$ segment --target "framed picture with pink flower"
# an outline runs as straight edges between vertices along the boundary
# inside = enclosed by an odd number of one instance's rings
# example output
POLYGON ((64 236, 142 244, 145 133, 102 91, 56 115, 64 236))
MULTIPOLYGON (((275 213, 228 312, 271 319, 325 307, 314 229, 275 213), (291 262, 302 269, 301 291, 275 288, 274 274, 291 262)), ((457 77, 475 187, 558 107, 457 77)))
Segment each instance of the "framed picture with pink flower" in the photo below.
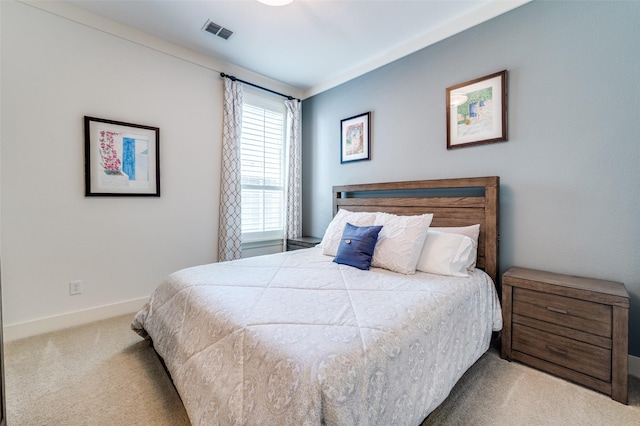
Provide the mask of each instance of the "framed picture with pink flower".
POLYGON ((84 120, 85 142, 85 196, 160 196, 159 137, 159 128, 155 127, 85 116, 84 120))

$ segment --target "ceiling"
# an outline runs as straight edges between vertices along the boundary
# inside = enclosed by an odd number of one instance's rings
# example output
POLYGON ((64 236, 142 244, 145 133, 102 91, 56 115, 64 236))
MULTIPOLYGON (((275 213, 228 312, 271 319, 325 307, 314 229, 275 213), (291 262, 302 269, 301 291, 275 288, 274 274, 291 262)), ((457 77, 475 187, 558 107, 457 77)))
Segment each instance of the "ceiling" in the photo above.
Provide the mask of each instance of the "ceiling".
POLYGON ((288 5, 278 7, 268 6, 253 0, 107 0, 68 0, 69 4, 173 43, 196 52, 265 76, 311 95, 342 83, 369 71, 524 4, 527 0, 298 0, 288 5), (227 40, 201 30, 208 19, 232 32, 227 40))

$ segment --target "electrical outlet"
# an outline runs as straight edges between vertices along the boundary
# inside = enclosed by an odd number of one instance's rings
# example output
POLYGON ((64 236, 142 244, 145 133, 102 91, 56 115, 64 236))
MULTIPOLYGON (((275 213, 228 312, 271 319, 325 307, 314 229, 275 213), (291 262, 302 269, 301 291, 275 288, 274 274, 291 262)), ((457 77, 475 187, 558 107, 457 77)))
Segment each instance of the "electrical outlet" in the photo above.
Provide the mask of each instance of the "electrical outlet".
POLYGON ((69 284, 69 294, 72 295, 77 295, 82 293, 82 281, 78 280, 76 281, 70 281, 69 284))

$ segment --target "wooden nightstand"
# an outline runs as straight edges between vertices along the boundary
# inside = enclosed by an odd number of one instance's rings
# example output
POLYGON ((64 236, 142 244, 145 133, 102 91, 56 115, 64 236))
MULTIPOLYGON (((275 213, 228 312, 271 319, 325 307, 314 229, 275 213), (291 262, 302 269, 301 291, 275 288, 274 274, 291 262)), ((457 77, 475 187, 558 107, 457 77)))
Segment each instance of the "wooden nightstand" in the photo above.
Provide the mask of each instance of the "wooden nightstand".
POLYGON ((502 277, 502 299, 503 325, 501 354, 504 359, 515 360, 591 388, 611 396, 615 400, 627 405, 628 340, 629 297, 623 283, 564 275, 515 267, 505 272, 502 277))
POLYGON ((287 239, 287 251, 291 251, 301 249, 313 247, 321 242, 321 238, 311 237, 295 237, 297 238, 287 239))

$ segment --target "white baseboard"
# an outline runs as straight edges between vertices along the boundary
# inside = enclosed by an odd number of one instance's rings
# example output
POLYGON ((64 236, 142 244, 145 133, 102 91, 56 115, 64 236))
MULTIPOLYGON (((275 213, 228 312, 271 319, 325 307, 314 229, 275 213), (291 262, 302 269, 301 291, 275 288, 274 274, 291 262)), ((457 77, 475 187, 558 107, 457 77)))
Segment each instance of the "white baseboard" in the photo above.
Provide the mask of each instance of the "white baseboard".
POLYGON ((3 329, 3 333, 4 341, 7 342, 40 334, 59 330, 109 318, 130 313, 133 315, 136 312, 148 301, 148 297, 142 298, 69 313, 25 322, 6 326, 3 329))
POLYGON ((628 372, 629 374, 638 378, 640 378, 640 357, 629 355, 628 372))
MULTIPOLYGON (((134 314, 148 301, 147 297, 75 312, 30 321, 7 326, 3 328, 4 341, 7 342, 40 334, 50 332, 67 328, 130 313, 134 314)), ((636 377, 640 378, 640 357, 629 355, 628 369, 628 373, 636 377)))

